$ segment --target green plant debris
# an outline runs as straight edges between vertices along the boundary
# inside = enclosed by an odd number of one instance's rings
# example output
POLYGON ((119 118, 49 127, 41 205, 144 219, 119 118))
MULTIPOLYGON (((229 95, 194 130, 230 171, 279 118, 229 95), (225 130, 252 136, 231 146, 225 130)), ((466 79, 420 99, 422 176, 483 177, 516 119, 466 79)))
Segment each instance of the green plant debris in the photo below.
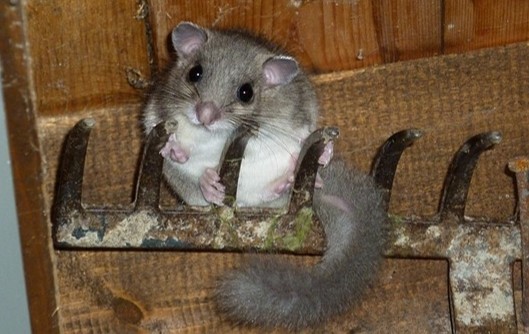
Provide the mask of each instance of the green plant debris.
POLYGON ((313 221, 313 212, 312 208, 308 207, 304 207, 298 212, 294 221, 294 234, 290 234, 286 236, 283 241, 287 249, 292 251, 297 249, 301 247, 306 239, 308 235, 311 230, 313 221))
POLYGON ((393 224, 400 225, 404 223, 405 222, 405 218, 401 216, 390 214, 388 214, 389 221, 393 224))
POLYGON ((270 219, 271 223, 267 232, 267 235, 264 241, 264 249, 267 250, 271 249, 276 243, 276 242, 279 237, 276 232, 276 228, 277 228, 279 222, 279 218, 278 216, 274 216, 274 217, 270 219))
POLYGON ((264 248, 269 249, 281 245, 290 251, 294 251, 300 248, 304 243, 312 228, 313 222, 313 210, 309 207, 300 209, 297 214, 293 222, 293 231, 290 232, 283 236, 277 231, 279 223, 278 217, 273 218, 269 228, 267 236, 264 242, 264 248))
POLYGON ((227 207, 222 207, 217 211, 217 215, 220 221, 218 232, 215 237, 213 241, 214 248, 222 249, 228 244, 235 245, 239 245, 239 240, 236 227, 231 223, 235 220, 235 216, 233 208, 227 207))

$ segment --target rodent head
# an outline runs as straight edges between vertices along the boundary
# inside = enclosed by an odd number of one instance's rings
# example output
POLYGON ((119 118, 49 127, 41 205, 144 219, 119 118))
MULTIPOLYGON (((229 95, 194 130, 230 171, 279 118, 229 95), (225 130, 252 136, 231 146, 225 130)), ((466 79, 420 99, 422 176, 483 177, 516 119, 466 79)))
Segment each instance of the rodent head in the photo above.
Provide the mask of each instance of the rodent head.
POLYGON ((245 122, 252 121, 262 122, 267 119, 279 116, 285 104, 289 104, 292 99, 300 99, 290 96, 299 89, 288 88, 289 84, 294 83, 300 72, 297 61, 291 57, 276 53, 254 38, 238 32, 221 32, 205 29, 189 22, 182 22, 172 30, 171 40, 177 55, 177 60, 168 73, 163 84, 160 108, 163 108, 159 116, 163 121, 183 112, 191 124, 206 128, 211 131, 232 129, 245 122))

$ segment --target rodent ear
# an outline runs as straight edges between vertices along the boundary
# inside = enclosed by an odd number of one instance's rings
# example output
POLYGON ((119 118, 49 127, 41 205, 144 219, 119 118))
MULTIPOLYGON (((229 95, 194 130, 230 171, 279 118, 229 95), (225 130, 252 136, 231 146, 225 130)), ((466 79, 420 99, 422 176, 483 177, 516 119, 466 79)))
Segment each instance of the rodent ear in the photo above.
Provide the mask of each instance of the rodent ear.
POLYGON ((190 22, 181 22, 173 29, 172 34, 172 42, 173 46, 178 53, 187 56, 194 54, 206 41, 207 37, 206 33, 204 29, 190 22))
POLYGON ((271 86, 282 85, 289 83, 299 72, 299 67, 297 62, 294 58, 286 56, 275 56, 265 61, 263 65, 263 74, 266 84, 271 86))

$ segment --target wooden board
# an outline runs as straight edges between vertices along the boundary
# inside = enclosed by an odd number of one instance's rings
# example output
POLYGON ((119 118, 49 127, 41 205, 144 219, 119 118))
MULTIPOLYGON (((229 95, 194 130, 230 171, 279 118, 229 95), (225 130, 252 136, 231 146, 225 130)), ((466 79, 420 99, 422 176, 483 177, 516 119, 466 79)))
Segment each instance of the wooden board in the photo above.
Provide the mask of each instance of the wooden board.
MULTIPOLYGON (((514 191, 512 179, 505 171, 505 164, 512 157, 529 152, 529 45, 522 44, 504 48, 492 49, 461 56, 452 56, 398 63, 359 71, 313 76, 323 108, 321 124, 337 124, 342 132, 335 151, 360 169, 367 171, 378 146, 393 132, 412 126, 425 129, 425 137, 406 152, 399 167, 390 212, 398 215, 435 214, 446 169, 455 151, 467 137, 483 131, 498 130, 504 134, 504 142, 481 157, 472 183, 467 213, 505 220, 514 212, 514 191)), ((57 285, 60 304, 60 328, 64 333, 102 332, 115 331, 208 332, 247 331, 223 322, 215 312, 210 296, 216 278, 229 268, 240 265, 246 256, 234 254, 150 252, 78 252, 58 251, 53 253, 57 264, 57 285)), ((450 328, 447 288, 447 263, 443 261, 407 260, 388 260, 368 296, 355 309, 323 328, 338 333, 350 331, 384 333, 390 326, 397 332, 448 332, 450 328)), ((46 197, 52 196, 58 152, 65 133, 81 117, 92 116, 98 121, 90 143, 86 169, 85 202, 95 204, 127 204, 130 200, 133 177, 141 142, 141 131, 135 124, 141 105, 133 104, 112 109, 88 110, 71 117, 43 117, 38 125, 48 163, 45 175, 46 197)), ((288 257, 303 266, 315 262, 315 257, 288 257)))
POLYGON ((88 108, 110 107, 133 101, 139 102, 143 97, 131 84, 151 76, 147 48, 147 36, 141 6, 134 1, 116 1, 92 0, 78 1, 73 5, 67 0, 51 2, 45 1, 30 1, 26 3, 25 14, 27 21, 27 39, 31 42, 30 47, 32 85, 37 113, 41 116, 69 114, 88 108))
POLYGON ((394 66, 375 67, 348 74, 318 76, 314 79, 318 84, 323 112, 323 123, 336 124, 342 129, 343 134, 337 142, 337 151, 368 172, 370 162, 375 153, 375 149, 390 135, 402 129, 415 127, 424 131, 426 135, 406 151, 397 171, 390 211, 397 214, 412 215, 430 215, 436 212, 443 181, 454 153, 468 138, 481 132, 500 131, 504 140, 495 148, 483 154, 474 175, 467 205, 467 214, 503 220, 513 214, 515 202, 512 177, 506 170, 506 163, 513 157, 525 154, 529 151, 528 127, 529 123, 529 73, 526 68, 527 44, 494 49, 462 56, 452 55, 415 61, 394 66))
POLYGON ((11 6, 6 2, 0 2, 0 22, 9 22, 9 25, 2 25, 0 31, 0 52, 2 64, 2 83, 5 106, 14 183, 22 249, 24 261, 24 268, 29 308, 31 312, 31 324, 33 329, 41 329, 43 333, 53 333, 57 325, 56 300, 53 262, 52 258, 53 254, 50 245, 48 217, 49 208, 46 204, 42 187, 43 182, 42 169, 43 158, 40 150, 34 105, 31 99, 30 78, 30 68, 28 62, 28 51, 25 44, 26 38, 24 28, 21 23, 23 14, 19 7, 11 6))
POLYGON ((296 56, 306 68, 319 72, 326 72, 360 68, 377 64, 427 57, 448 53, 462 52, 480 48, 506 44, 529 39, 528 2, 513 0, 506 1, 438 0, 416 1, 412 0, 300 1, 279 0, 267 1, 244 1, 228 0, 224 1, 190 0, 171 2, 153 0, 148 2, 156 57, 162 66, 168 58, 167 37, 174 26, 182 20, 192 21, 208 27, 245 29, 267 37, 296 56))
POLYGON ((525 1, 509 0, 500 1, 488 0, 475 1, 469 0, 444 0, 445 7, 444 16, 444 51, 448 53, 458 53, 479 48, 488 47, 505 44, 528 39, 529 25, 528 12, 529 14, 529 2, 525 1))
MULTIPOLYGON (((144 85, 167 58, 166 37, 179 20, 192 20, 209 27, 244 28, 269 37, 298 57, 307 68, 323 74, 394 62, 529 40, 529 9, 526 1, 473 1, 469 0, 423 1, 399 0, 317 1, 201 1, 107 1, 53 2, 31 0, 0 2, 0 52, 16 194, 34 332, 107 332, 113 330, 134 331, 162 318, 171 329, 184 326, 189 331, 214 328, 227 331, 232 329, 212 315, 207 293, 214 276, 240 262, 240 256, 134 253, 55 252, 49 242, 49 215, 60 143, 67 129, 80 117, 93 116, 99 122, 89 154, 85 200, 97 203, 128 203, 141 140, 138 118, 144 85), (170 288, 175 279, 197 279, 201 266, 214 258, 221 262, 207 280, 189 288, 190 297, 181 297, 170 288), (127 277, 162 287, 163 294, 175 293, 169 303, 162 295, 136 297, 137 285, 119 283, 127 277), (150 261, 161 262, 150 278, 141 278, 150 261), (121 299, 136 301, 144 319, 137 324, 133 307, 121 299), (189 276, 172 276, 171 267, 190 267, 189 276), (122 299, 101 298, 100 291, 122 299), (131 316, 123 316, 119 310, 131 311, 131 316)), ((529 151, 526 131, 528 102, 526 45, 461 57, 443 58, 316 77, 324 111, 321 123, 341 125, 342 133, 337 150, 361 169, 366 171, 377 146, 392 132, 412 125, 425 129, 428 135, 406 153, 397 175, 391 211, 399 215, 435 213, 443 175, 453 153, 465 138, 478 132, 495 129, 504 132, 503 144, 482 156, 472 185, 468 213, 502 219, 514 212, 512 181, 503 168, 508 158, 529 151)), ((375 332, 389 326, 397 331, 442 331, 448 328, 444 262, 388 261, 375 292, 352 314, 356 320, 336 320, 336 332, 353 329, 375 332), (382 310, 389 315, 380 321, 377 311, 382 310), (406 278, 394 273, 414 273, 406 278)))

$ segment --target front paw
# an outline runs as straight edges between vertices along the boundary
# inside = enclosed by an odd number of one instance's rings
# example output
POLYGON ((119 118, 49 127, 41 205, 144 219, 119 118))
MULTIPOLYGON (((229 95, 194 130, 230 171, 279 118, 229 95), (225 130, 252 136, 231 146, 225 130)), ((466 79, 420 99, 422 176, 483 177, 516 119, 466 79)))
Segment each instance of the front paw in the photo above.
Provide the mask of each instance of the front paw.
POLYGON ((213 169, 207 168, 201 177, 199 182, 200 188, 204 197, 208 202, 216 204, 222 206, 224 201, 225 193, 225 186, 220 183, 220 178, 217 172, 213 169))
POLYGON ((276 199, 282 196, 292 189, 293 185, 295 181, 295 168, 297 164, 297 156, 292 156, 289 162, 289 164, 285 174, 273 181, 270 187, 268 192, 265 194, 264 199, 266 201, 271 201, 276 199))
POLYGON ((287 192, 291 189, 293 185, 295 180, 295 176, 293 172, 291 174, 290 172, 283 177, 277 180, 273 183, 272 191, 272 195, 273 199, 278 198, 287 192))
POLYGON ((189 155, 185 149, 181 145, 176 138, 176 134, 172 133, 163 148, 159 152, 164 158, 169 159, 175 162, 180 163, 185 163, 189 159, 189 155))

